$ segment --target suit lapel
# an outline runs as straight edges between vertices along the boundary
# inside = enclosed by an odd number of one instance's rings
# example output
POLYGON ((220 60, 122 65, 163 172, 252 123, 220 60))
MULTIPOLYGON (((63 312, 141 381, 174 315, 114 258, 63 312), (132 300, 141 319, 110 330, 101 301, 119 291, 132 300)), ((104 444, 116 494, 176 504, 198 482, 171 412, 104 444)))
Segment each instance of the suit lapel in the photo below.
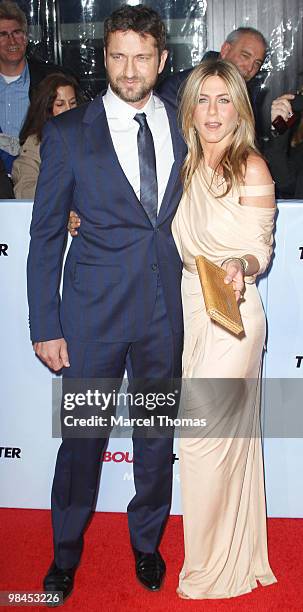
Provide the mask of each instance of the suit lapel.
MULTIPOLYGON (((101 95, 98 95, 95 99, 88 107, 84 116, 83 121, 85 125, 86 140, 88 148, 88 152, 92 154, 93 162, 97 167, 102 167, 113 182, 120 182, 122 191, 125 197, 135 208, 144 219, 150 221, 120 165, 112 140, 101 95)), ((169 210, 176 183, 180 180, 180 171, 186 152, 186 146, 182 138, 177 126, 175 109, 162 100, 165 106, 169 122, 172 140, 174 156, 174 161, 161 205, 157 221, 157 225, 163 221, 169 210)))
POLYGON ((110 177, 113 183, 120 183, 122 192, 124 196, 136 209, 144 219, 149 219, 140 203, 133 188, 124 173, 115 150, 111 136, 102 99, 102 95, 98 95, 95 99, 89 106, 84 116, 83 121, 86 125, 86 140, 95 165, 105 171, 108 178, 110 177))

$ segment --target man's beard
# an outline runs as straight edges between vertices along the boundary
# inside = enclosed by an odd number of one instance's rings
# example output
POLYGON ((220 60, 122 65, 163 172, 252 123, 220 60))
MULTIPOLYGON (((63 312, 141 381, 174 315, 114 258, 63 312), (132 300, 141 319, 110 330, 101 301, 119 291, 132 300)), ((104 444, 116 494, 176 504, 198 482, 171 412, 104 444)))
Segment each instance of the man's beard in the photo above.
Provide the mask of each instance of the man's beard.
POLYGON ((151 92, 155 84, 156 83, 147 83, 144 79, 137 77, 133 79, 134 84, 140 84, 140 87, 134 91, 126 86, 127 79, 124 77, 118 77, 115 81, 111 80, 110 76, 108 74, 108 79, 112 90, 119 98, 128 103, 134 103, 139 102, 148 96, 151 92), (125 80, 125 86, 123 84, 125 80))

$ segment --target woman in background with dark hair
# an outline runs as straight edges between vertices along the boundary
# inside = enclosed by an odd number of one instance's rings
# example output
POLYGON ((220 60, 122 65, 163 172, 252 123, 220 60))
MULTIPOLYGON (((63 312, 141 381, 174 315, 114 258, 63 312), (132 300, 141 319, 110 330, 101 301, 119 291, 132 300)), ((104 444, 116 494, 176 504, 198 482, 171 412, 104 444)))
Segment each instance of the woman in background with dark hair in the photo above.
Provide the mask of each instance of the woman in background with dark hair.
POLYGON ((43 128, 46 122, 52 117, 60 114, 75 107, 85 101, 78 83, 74 77, 57 73, 48 76, 40 83, 35 96, 30 106, 22 129, 20 135, 20 141, 21 147, 20 154, 13 164, 12 177, 14 188, 15 197, 18 199, 34 199, 36 187, 40 166, 40 146, 43 128))

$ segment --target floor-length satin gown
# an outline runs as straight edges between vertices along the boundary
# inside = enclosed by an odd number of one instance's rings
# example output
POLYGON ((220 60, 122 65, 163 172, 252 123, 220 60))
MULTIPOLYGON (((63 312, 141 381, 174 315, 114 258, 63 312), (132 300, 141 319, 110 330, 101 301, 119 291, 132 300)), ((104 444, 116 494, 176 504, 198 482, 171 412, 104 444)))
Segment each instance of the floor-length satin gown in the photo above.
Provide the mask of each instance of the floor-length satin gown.
POLYGON ((194 174, 190 188, 183 196, 172 225, 173 235, 184 265, 182 284, 182 293, 185 327, 183 369, 185 406, 183 416, 206 416, 207 424, 214 425, 210 434, 207 426, 205 435, 190 437, 185 434, 180 440, 180 468, 184 531, 185 557, 179 581, 179 589, 190 598, 229 598, 249 592, 260 582, 263 586, 276 582, 268 561, 263 466, 259 419, 259 385, 260 367, 265 337, 265 317, 254 277, 246 278, 244 300, 239 304, 245 333, 240 339, 212 321, 206 313, 194 257, 201 254, 219 266, 227 257, 253 254, 260 263, 259 273, 265 270, 272 254, 274 209, 240 205, 240 196, 262 197, 274 194, 274 185, 240 187, 224 196, 224 181, 209 168, 199 167, 194 174), (202 393, 196 394, 190 386, 193 379, 203 379, 202 393))

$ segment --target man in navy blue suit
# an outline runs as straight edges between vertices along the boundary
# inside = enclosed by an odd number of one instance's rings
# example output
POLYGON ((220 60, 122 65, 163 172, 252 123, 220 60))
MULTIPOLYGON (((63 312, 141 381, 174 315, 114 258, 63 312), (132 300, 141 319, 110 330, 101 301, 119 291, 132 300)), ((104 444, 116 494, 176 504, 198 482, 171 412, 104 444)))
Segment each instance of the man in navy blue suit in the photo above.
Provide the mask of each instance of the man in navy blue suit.
MULTIPOLYGON (((180 378, 183 328, 180 286, 182 265, 171 234, 171 225, 182 191, 179 175, 185 152, 185 146, 177 128, 175 110, 152 93, 158 74, 163 70, 167 55, 164 26, 155 10, 140 6, 122 6, 105 21, 105 60, 109 83, 107 92, 87 105, 53 119, 46 125, 41 148, 41 170, 37 188, 31 227, 31 241, 28 262, 28 288, 31 336, 36 354, 54 371, 63 370, 63 381, 87 378, 122 379, 127 355, 134 380, 180 378), (65 263, 62 300, 59 289, 68 218, 71 208, 81 216, 81 228, 72 243, 65 263)), ((52 492, 52 515, 54 538, 54 559, 44 581, 45 591, 62 591, 64 598, 71 593, 76 569, 81 557, 84 531, 93 510, 97 491, 101 456, 107 441, 106 437, 76 438, 64 437, 58 453, 52 492)), ((171 503, 173 442, 169 437, 135 437, 133 438, 135 495, 128 507, 130 537, 134 552, 137 576, 143 585, 153 591, 160 589, 166 567, 158 548, 171 503)))

